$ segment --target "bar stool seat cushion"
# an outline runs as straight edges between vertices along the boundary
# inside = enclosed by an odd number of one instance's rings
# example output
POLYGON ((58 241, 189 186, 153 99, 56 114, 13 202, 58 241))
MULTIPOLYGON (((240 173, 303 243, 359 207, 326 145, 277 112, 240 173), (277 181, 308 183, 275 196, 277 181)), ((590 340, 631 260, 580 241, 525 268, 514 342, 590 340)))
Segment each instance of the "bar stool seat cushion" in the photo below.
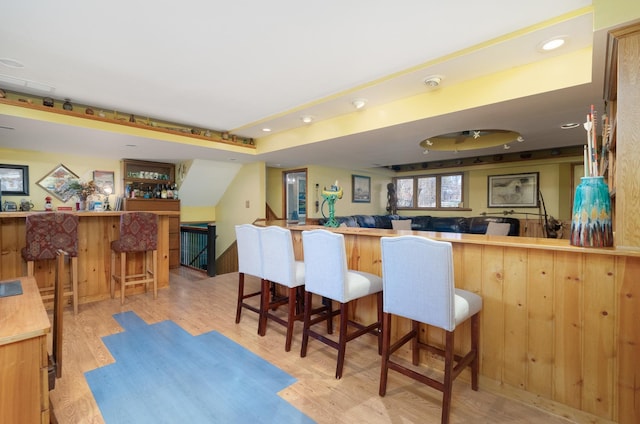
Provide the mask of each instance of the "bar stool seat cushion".
POLYGON ((455 313, 454 320, 456 326, 465 321, 482 310, 482 298, 477 294, 461 289, 455 289, 454 306, 455 313))

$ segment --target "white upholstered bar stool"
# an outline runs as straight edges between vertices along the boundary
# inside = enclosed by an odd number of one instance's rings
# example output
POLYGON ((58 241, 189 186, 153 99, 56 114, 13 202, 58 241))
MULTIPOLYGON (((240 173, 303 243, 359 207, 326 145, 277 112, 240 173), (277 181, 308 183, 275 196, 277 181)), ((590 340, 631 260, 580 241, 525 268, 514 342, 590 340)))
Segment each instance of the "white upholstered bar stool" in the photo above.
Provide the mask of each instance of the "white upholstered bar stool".
MULTIPOLYGON (((246 300, 261 295, 261 290, 245 293, 245 275, 250 275, 259 278, 262 286, 263 278, 263 262, 262 258, 260 237, 261 233, 261 228, 252 224, 235 225, 237 245, 238 265, 239 274, 238 281, 238 292, 235 322, 239 324, 243 307, 256 313, 260 316, 261 307, 260 302, 256 305, 246 302, 246 300)), ((260 333, 260 327, 257 332, 260 333)))
POLYGON ((270 319, 286 327, 286 334, 285 351, 290 351, 292 340, 293 329, 295 321, 301 321, 303 317, 302 310, 302 302, 298 300, 298 289, 305 283, 305 271, 304 262, 295 260, 291 231, 287 229, 275 226, 269 226, 261 229, 261 247, 263 262, 263 275, 261 295, 260 335, 266 334, 267 320, 270 319), (275 283, 287 287, 287 297, 272 303, 270 293, 270 283, 275 283), (286 303, 288 307, 286 320, 275 314, 275 308, 286 303))
POLYGON ((424 237, 414 236, 401 236, 399 237, 382 237, 381 242, 384 308, 383 325, 383 342, 381 372, 379 395, 384 396, 386 392, 388 370, 391 369, 443 392, 442 414, 441 423, 448 423, 451 400, 451 393, 453 381, 465 367, 471 366, 471 384, 473 390, 477 390, 479 365, 478 355, 479 337, 479 313, 482 308, 482 300, 480 296, 454 287, 453 253, 451 243, 432 240, 424 237), (440 380, 429 377, 392 360, 390 355, 410 340, 412 344, 412 360, 414 365, 418 365, 420 349, 424 349, 444 357, 444 380, 440 380), (454 329, 468 319, 471 319, 471 343, 470 350, 463 358, 454 353, 454 329), (444 349, 430 345, 420 339, 419 323, 442 328, 446 333, 444 349), (391 345, 391 315, 409 318, 412 322, 411 330, 391 345))
POLYGON ((382 315, 382 279, 377 275, 348 269, 344 238, 342 234, 335 233, 325 230, 302 231, 305 271, 305 306, 301 357, 306 357, 309 337, 319 340, 338 351, 338 356, 335 376, 338 380, 342 376, 347 342, 367 333, 372 333, 378 337, 378 353, 381 353, 381 334, 380 330, 382 315), (377 321, 366 326, 349 319, 349 302, 373 294, 377 295, 377 321), (340 314, 340 331, 338 343, 311 329, 313 325, 326 320, 329 327, 332 318, 335 314, 340 314), (336 311, 330 310, 311 319, 312 311, 312 293, 340 303, 340 309, 336 311), (348 334, 348 325, 354 326, 358 329, 348 334))
POLYGON ((487 226, 486 235, 501 235, 505 236, 508 235, 512 224, 506 223, 489 222, 487 226))

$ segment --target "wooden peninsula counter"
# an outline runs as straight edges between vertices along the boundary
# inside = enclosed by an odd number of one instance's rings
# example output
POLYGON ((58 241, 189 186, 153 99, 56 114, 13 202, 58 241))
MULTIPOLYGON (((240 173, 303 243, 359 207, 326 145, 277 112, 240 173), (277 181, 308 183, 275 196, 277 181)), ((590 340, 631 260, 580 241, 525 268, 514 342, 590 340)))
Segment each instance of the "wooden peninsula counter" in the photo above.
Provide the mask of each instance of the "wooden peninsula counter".
MULTIPOLYGON (((109 291, 110 277, 110 242, 119 238, 119 228, 120 216, 126 212, 104 211, 102 212, 67 212, 79 215, 79 226, 78 233, 79 241, 78 264, 79 282, 78 287, 80 304, 111 298, 109 291)), ((0 279, 8 279, 26 275, 26 264, 21 256, 21 249, 26 246, 25 237, 26 233, 25 220, 26 215, 46 212, 0 212, 0 279)), ((159 216, 158 237, 158 287, 167 287, 169 283, 169 218, 179 216, 180 211, 153 211, 159 216)), ((53 286, 55 275, 55 261, 36 261, 35 276, 40 287, 53 286)), ((142 255, 132 255, 128 265, 131 269, 142 268, 142 255)), ((141 286, 132 289, 142 291, 145 289, 141 286)))
MULTIPOLYGON (((330 230, 344 234, 349 267, 381 275, 380 237, 412 234, 452 242, 456 286, 480 294, 483 299, 480 339, 481 374, 480 389, 493 390, 569 417, 577 422, 604 422, 640 423, 640 251, 628 251, 611 248, 581 248, 569 245, 568 240, 356 228, 337 228, 330 230)), ((375 319, 375 300, 365 298, 353 308, 355 317, 366 323, 375 319)), ((297 259, 303 258, 301 231, 326 227, 312 226, 291 226, 297 259)), ((422 337, 443 345, 443 330, 422 326, 422 337)), ((422 361, 438 367, 440 363, 424 356, 422 361)), ((458 343, 468 343, 469 337, 456 337, 458 343)), ((409 320, 399 319, 405 330, 409 320)), ((470 332, 468 324, 458 331, 470 332)))

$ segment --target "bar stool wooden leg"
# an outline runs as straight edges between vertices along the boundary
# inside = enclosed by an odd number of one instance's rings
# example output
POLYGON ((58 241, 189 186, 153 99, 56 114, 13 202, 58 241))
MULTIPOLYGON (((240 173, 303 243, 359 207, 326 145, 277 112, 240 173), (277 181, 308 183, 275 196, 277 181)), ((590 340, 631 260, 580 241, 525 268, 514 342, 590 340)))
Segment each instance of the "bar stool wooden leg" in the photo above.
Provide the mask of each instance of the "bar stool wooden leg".
POLYGON ((445 352, 444 379, 442 388, 443 394, 443 399, 441 421, 442 424, 449 424, 453 380, 454 352, 454 331, 446 331, 445 352))
POLYGON ((125 297, 126 277, 126 252, 121 252, 120 257, 120 287, 121 301, 121 305, 124 304, 125 297))
POLYGON ((116 278, 115 274, 116 254, 114 251, 111 251, 111 261, 110 272, 111 276, 110 281, 110 297, 113 299, 115 295, 115 282, 116 278))
POLYGON ((73 303, 74 314, 77 315, 78 311, 78 257, 72 257, 71 259, 72 277, 73 303))
POLYGON ((157 250, 153 250, 152 252, 153 272, 153 295, 154 299, 157 299, 157 270, 158 266, 157 261, 157 250))
POLYGON ((348 303, 340 303, 340 330, 338 346, 338 353, 336 371, 335 375, 336 379, 340 379, 342 375, 344 365, 344 361, 346 352, 347 335, 348 327, 348 309, 349 311, 348 303))
POLYGON ((288 352, 291 350, 292 339, 294 324, 297 316, 299 316, 298 312, 297 301, 297 294, 298 288, 294 287, 289 289, 288 300, 288 309, 287 326, 285 346, 285 351, 288 352))
POLYGON ((61 275, 64 273, 64 254, 58 251, 57 258, 57 265, 54 292, 54 325, 53 344, 52 348, 55 362, 55 372, 56 378, 61 378, 62 374, 62 348, 63 326, 63 312, 64 282, 61 275))
POLYGON ((244 298, 244 287, 245 275, 243 272, 239 272, 238 289, 237 305, 236 310, 236 314, 235 323, 237 324, 240 322, 242 309, 242 305, 244 298))

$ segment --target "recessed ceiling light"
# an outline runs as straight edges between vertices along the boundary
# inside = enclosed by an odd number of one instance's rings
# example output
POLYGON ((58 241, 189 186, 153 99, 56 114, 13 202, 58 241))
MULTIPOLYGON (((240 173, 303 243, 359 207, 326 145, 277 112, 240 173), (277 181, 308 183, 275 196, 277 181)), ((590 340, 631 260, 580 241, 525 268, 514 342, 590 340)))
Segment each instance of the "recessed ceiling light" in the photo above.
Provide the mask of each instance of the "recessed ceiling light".
POLYGON ((423 81, 426 86, 430 88, 438 88, 442 81, 442 76, 436 75, 426 77, 423 81))
POLYGON ((352 103, 355 108, 359 110, 365 107, 367 100, 365 99, 360 98, 358 99, 354 99, 352 102, 352 103))
POLYGON ((545 41, 539 44, 539 49, 545 52, 554 50, 562 46, 566 43, 568 37, 564 36, 559 36, 545 41))
POLYGON ((4 65, 11 68, 24 68, 24 64, 14 59, 8 58, 0 58, 0 64, 4 65))
POLYGON ((561 124, 561 129, 565 130, 568 129, 572 129, 580 126, 580 124, 578 123, 567 123, 562 125, 561 124))
POLYGON ((311 123, 313 120, 313 116, 307 115, 305 115, 300 118, 302 121, 303 122, 307 124, 311 123))
POLYGON ((263 130, 261 131, 266 132, 271 132, 271 128, 265 128, 267 127, 261 129, 263 130))

